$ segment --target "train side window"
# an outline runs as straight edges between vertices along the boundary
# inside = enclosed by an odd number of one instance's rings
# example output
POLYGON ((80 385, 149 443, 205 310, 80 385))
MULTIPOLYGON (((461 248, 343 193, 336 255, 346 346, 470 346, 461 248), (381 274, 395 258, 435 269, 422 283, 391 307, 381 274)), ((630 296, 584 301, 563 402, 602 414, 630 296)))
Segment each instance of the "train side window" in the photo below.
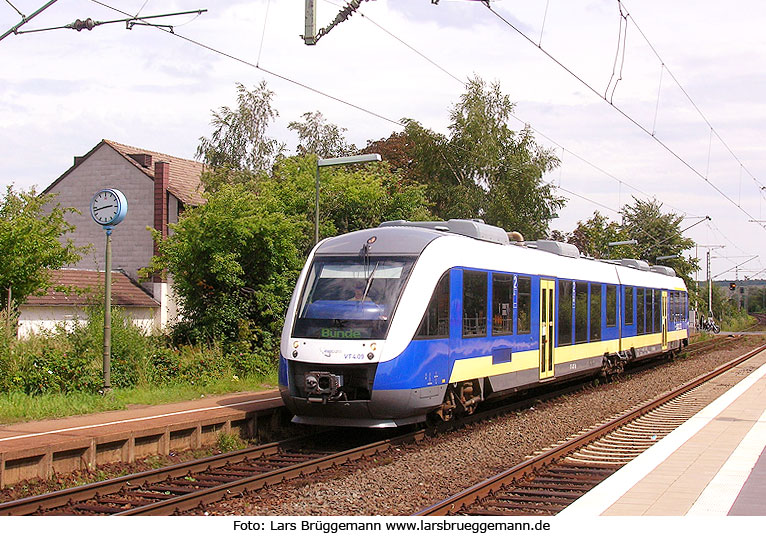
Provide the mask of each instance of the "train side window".
POLYGON ((579 281, 575 283, 575 303, 575 343, 582 343, 588 341, 588 283, 579 281))
POLYGON ((513 276, 509 274, 502 274, 496 273, 492 275, 492 293, 493 297, 492 306, 492 336, 513 334, 513 276))
POLYGON ((640 335, 645 333, 645 317, 646 309, 645 311, 644 288, 638 288, 637 293, 636 300, 637 334, 640 335))
POLYGON ((517 334, 527 334, 531 333, 531 278, 518 276, 518 286, 517 313, 517 334))
POLYGON ((662 291, 655 289, 653 293, 654 297, 654 332, 662 332, 662 309, 661 305, 662 301, 662 291))
POLYGON ((487 273, 483 272, 465 270, 463 273, 463 337, 475 337, 486 336, 487 332, 487 273))
POLYGON ((676 322, 676 315, 678 312, 678 301, 676 297, 677 294, 676 291, 670 291, 668 294, 668 306, 670 310, 668 314, 671 323, 676 322))
POLYGON ((601 341, 601 315, 602 293, 602 284, 590 284, 590 341, 601 341))
POLYGON ((678 319, 678 291, 670 291, 670 318, 671 322, 676 322, 678 319))
POLYGON ((558 337, 558 346, 572 345, 572 290, 573 282, 560 280, 558 283, 558 317, 557 321, 558 337))
POLYGON ((449 270, 442 275, 429 302, 428 306, 415 337, 416 339, 437 338, 448 337, 449 333, 449 311, 450 281, 449 270))
POLYGON ((633 325, 633 287, 624 287, 624 300, 625 318, 624 325, 633 325))
POLYGON ((615 327, 617 318, 616 314, 617 298, 616 286, 612 285, 606 285, 606 327, 615 327))

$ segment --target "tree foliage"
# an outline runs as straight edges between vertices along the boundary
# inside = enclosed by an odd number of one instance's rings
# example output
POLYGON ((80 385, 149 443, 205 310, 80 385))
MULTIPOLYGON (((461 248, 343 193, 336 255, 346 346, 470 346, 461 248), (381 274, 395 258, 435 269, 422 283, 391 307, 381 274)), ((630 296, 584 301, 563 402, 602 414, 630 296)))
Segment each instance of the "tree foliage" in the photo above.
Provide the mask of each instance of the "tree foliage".
POLYGON ((276 158, 284 149, 284 145, 268 137, 267 130, 270 124, 279 114, 272 106, 274 93, 267 88, 266 82, 262 81, 258 86, 249 91, 243 84, 237 83, 237 105, 234 109, 224 106, 213 112, 211 125, 215 128, 210 138, 201 137, 197 150, 197 157, 213 168, 254 172, 255 173, 268 171, 276 158))
POLYGON ((288 124, 288 128, 298 133, 299 143, 296 152, 300 155, 314 154, 321 158, 333 158, 357 153, 356 146, 347 142, 343 134, 347 129, 341 128, 334 124, 327 122, 320 111, 307 112, 302 115, 304 121, 293 121, 288 124))
POLYGON ((285 309, 303 260, 299 245, 305 230, 299 221, 285 214, 272 212, 265 201, 244 185, 223 184, 218 191, 210 195, 206 204, 186 211, 167 239, 160 242, 159 252, 148 272, 167 270, 173 274, 173 285, 179 296, 185 320, 180 328, 190 340, 231 340, 238 338, 243 319, 252 327, 252 343, 262 348, 272 347, 285 313, 285 309))
POLYGON ((76 210, 71 208, 63 208, 58 204, 54 204, 54 194, 37 195, 34 190, 24 191, 16 191, 9 185, 0 203, 0 251, 2 255, 0 266, 0 289, 4 297, 9 287, 12 291, 12 296, 16 303, 22 303, 30 295, 44 292, 51 284, 50 271, 78 261, 85 248, 76 247, 71 239, 63 239, 65 235, 74 231, 75 227, 66 221, 65 215, 76 210))
POLYGON ((573 232, 566 234, 557 233, 553 240, 562 240, 576 245, 582 254, 598 258, 634 258, 646 260, 652 264, 671 266, 684 280, 691 293, 697 287, 691 275, 700 268, 698 258, 682 256, 683 252, 694 246, 694 240, 684 237, 680 226, 684 218, 672 212, 666 213, 662 212, 662 204, 656 200, 645 201, 633 197, 633 203, 622 208, 623 224, 610 221, 597 211, 590 219, 584 222, 580 221, 573 232), (639 244, 609 247, 607 243, 635 239, 639 244), (672 258, 659 260, 656 258, 666 256, 677 256, 672 258))
POLYGON ((582 255, 588 256, 598 259, 613 259, 633 256, 633 249, 630 245, 609 246, 609 243, 629 240, 628 236, 618 223, 611 221, 596 210, 591 218, 585 221, 578 221, 577 226, 569 236, 565 237, 565 241, 577 246, 582 255))
POLYGON ((566 201, 554 194, 553 187, 541 181, 543 174, 555 168, 559 162, 553 152, 538 145, 529 129, 514 132, 508 125, 514 106, 509 96, 503 94, 498 83, 486 84, 479 76, 469 80, 464 94, 450 112, 449 133, 445 135, 427 129, 414 120, 406 120, 405 132, 368 145, 368 149, 378 148, 386 158, 394 158, 407 178, 426 185, 426 194, 434 212, 439 218, 483 218, 487 223, 522 232, 527 238, 541 238, 547 234, 549 222, 566 201))

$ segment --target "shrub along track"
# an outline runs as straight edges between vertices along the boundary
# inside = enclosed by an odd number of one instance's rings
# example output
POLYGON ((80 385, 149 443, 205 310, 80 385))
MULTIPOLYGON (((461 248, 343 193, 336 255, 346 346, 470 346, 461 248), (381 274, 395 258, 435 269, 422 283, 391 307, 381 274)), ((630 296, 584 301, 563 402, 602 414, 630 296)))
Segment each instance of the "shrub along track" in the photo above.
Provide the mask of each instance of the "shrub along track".
MULTIPOLYGON (((367 464, 377 464, 373 459, 377 457, 384 463, 391 460, 391 456, 379 457, 383 451, 399 452, 406 444, 424 440, 426 431, 416 431, 396 437, 380 439, 380 433, 355 431, 357 438, 352 442, 347 434, 334 430, 309 438, 295 439, 185 463, 157 470, 118 478, 31 498, 0 504, 0 514, 165 514, 198 508, 223 499, 225 504, 233 497, 248 491, 252 492, 294 477, 313 475, 302 482, 321 482, 338 470, 337 465, 364 458, 367 464), (369 434, 378 434, 377 438, 370 442, 369 434)), ((526 400, 514 403, 511 408, 516 409, 540 403, 544 396, 538 395, 526 400)), ((508 412, 508 408, 500 408, 473 417, 473 421, 486 419, 499 413, 508 412)), ((725 338, 705 341, 701 346, 721 345, 725 338)), ((547 394, 546 399, 572 391, 576 387, 567 387, 554 394, 547 394)))

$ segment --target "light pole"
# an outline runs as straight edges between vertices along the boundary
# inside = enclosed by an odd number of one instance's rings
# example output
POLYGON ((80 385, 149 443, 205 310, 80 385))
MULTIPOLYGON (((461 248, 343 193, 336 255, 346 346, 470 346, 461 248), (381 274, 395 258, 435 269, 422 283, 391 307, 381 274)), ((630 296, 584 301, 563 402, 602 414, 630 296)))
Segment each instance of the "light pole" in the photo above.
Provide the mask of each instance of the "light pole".
POLYGON ((320 173, 320 168, 339 165, 353 164, 377 161, 383 160, 379 154, 374 153, 372 154, 365 154, 352 156, 323 159, 318 158, 317 162, 315 186, 315 223, 314 230, 315 246, 319 241, 319 195, 320 173))
POLYGON ((629 240, 610 242, 607 245, 610 247, 624 245, 637 245, 638 241, 634 239, 629 240))

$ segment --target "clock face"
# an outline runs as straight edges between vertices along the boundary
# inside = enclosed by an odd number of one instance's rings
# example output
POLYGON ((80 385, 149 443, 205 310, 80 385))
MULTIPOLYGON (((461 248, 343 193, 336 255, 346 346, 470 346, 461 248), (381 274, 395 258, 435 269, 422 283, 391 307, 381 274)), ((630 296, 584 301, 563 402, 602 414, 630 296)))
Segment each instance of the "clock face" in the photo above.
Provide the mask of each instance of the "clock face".
POLYGON ((110 190, 102 190, 96 194, 91 205, 91 213, 93 218, 98 224, 105 225, 109 225, 116 219, 120 209, 120 201, 115 193, 110 190))

